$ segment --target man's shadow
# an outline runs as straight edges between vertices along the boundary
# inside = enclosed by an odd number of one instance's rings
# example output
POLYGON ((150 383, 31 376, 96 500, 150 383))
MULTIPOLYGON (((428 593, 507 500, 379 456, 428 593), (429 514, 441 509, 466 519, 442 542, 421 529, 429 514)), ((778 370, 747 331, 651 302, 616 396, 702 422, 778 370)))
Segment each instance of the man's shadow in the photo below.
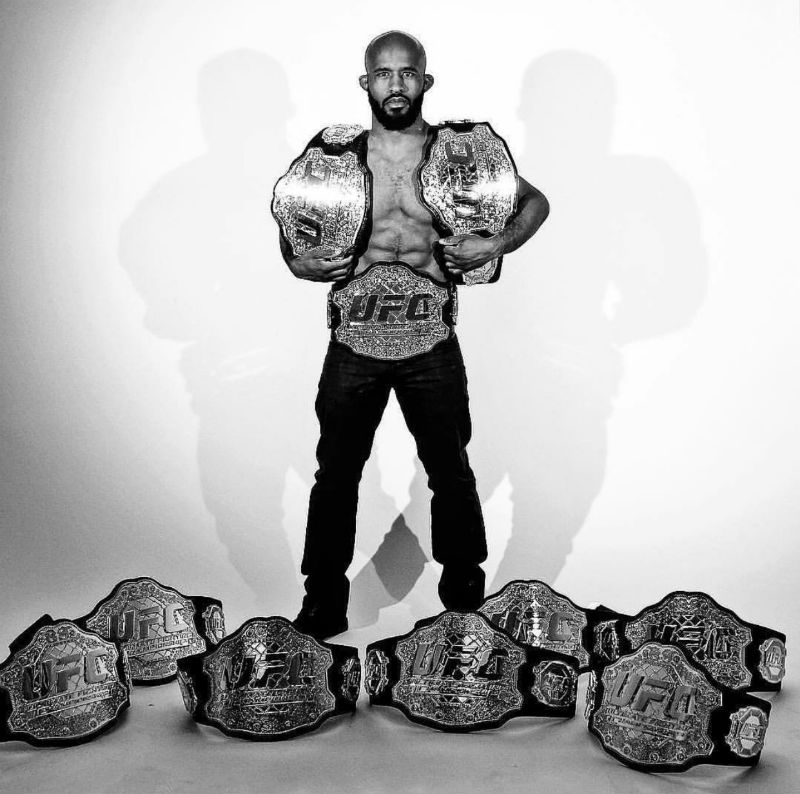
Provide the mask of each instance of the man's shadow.
POLYGON ((390 523, 389 529, 383 536, 374 552, 352 581, 349 614, 350 627, 357 629, 377 623, 381 609, 403 601, 415 620, 438 611, 436 597, 436 575, 428 563, 432 558, 430 542, 430 493, 419 460, 415 457, 416 473, 412 480, 408 503, 400 513, 396 513, 394 504, 387 502, 383 491, 377 491, 378 501, 372 496, 372 504, 367 505, 369 514, 379 518, 378 529, 390 523), (409 598, 413 590, 415 597, 409 598))
POLYGON ((511 536, 490 588, 496 590, 512 578, 539 578, 552 583, 561 571, 573 542, 604 482, 607 451, 607 425, 623 373, 621 346, 675 332, 691 321, 705 300, 708 270, 696 203, 688 185, 660 158, 611 153, 615 100, 615 78, 599 59, 581 52, 551 52, 533 61, 525 73, 519 115, 526 129, 524 152, 517 162, 520 173, 549 197, 552 213, 540 232, 521 250, 509 256, 501 281, 468 296, 462 335, 470 382, 474 437, 468 452, 485 500, 508 475, 513 505, 511 536))
POLYGON ((243 50, 224 53, 202 66, 198 80, 198 104, 208 151, 163 176, 137 205, 120 232, 120 259, 146 305, 145 327, 159 338, 182 342, 181 369, 198 423, 197 455, 204 502, 214 518, 218 535, 238 573, 269 611, 288 614, 299 604, 299 557, 303 538, 287 539, 282 500, 290 466, 307 485, 313 479, 316 426, 313 405, 325 341, 324 298, 317 289, 297 290, 280 257, 276 227, 269 210, 273 186, 295 155, 286 141, 286 125, 291 112, 288 84, 282 67, 262 52, 243 50))

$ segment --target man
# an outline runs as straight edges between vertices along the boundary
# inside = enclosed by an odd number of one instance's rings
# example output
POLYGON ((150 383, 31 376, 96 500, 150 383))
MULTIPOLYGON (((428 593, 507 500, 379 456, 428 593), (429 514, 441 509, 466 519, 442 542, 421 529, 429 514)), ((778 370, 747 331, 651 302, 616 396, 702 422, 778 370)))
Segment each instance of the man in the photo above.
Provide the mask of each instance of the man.
MULTIPOLYGON (((451 326, 447 336, 424 352, 392 361, 362 355, 333 338, 324 363, 316 404, 321 433, 317 451, 319 467, 310 497, 302 572, 306 577, 304 602, 294 625, 322 639, 346 630, 349 583, 346 574, 354 549, 359 480, 390 392, 393 388, 406 422, 413 435, 432 490, 431 523, 433 557, 443 566, 438 595, 447 609, 475 609, 484 598, 484 573, 480 566, 487 554, 481 506, 466 451, 471 434, 466 377, 459 345, 451 326)), ((549 214, 546 198, 523 179, 518 180, 517 211, 504 230, 490 238, 467 233, 439 239, 431 212, 421 203, 415 185, 430 127, 420 114, 424 97, 435 81, 426 71, 426 52, 416 39, 397 30, 374 38, 365 51, 365 73, 359 80, 372 108, 372 124, 367 139, 367 164, 372 176, 371 232, 362 256, 341 258, 335 251, 315 249, 295 257, 282 237, 282 252, 291 271, 297 278, 334 283, 334 292, 377 266, 393 266, 453 297, 453 279, 521 246, 534 233, 549 214)))

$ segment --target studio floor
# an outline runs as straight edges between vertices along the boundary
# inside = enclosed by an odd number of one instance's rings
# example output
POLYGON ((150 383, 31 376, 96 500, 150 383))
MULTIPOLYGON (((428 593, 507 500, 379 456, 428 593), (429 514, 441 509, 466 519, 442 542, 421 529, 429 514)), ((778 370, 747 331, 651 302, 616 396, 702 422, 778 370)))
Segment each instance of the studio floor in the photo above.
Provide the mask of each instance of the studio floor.
MULTIPOLYGON (((796 757, 800 738, 800 703, 790 670, 782 692, 773 697, 774 708, 760 765, 751 769, 699 766, 681 774, 645 774, 626 768, 607 755, 587 730, 582 714, 588 675, 580 676, 578 713, 574 719, 516 718, 498 729, 460 735, 442 733, 411 723, 395 709, 371 706, 362 693, 356 715, 331 718, 319 730, 284 742, 264 743, 228 738, 213 728, 197 725, 186 715, 177 683, 134 689, 131 709, 114 729, 87 744, 71 748, 39 749, 17 742, 0 745, 0 791, 18 794, 38 792, 105 792, 268 792, 272 794, 311 792, 427 792, 469 794, 473 792, 589 792, 597 794, 608 792, 751 792, 789 794, 800 791, 800 765, 796 757)), ((355 645, 363 652, 367 644, 388 632, 401 633, 409 627, 380 625, 341 635, 335 641, 355 645)))

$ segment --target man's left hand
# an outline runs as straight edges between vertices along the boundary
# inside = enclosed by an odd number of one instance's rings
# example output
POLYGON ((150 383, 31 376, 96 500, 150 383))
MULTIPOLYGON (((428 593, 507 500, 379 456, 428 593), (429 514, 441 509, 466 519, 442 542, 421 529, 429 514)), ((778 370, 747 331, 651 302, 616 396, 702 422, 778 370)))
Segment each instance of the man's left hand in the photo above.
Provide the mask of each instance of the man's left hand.
POLYGON ((437 242, 442 246, 445 269, 452 275, 459 275, 474 269, 499 256, 502 252, 499 237, 482 237, 474 234, 466 233, 442 238, 437 242))

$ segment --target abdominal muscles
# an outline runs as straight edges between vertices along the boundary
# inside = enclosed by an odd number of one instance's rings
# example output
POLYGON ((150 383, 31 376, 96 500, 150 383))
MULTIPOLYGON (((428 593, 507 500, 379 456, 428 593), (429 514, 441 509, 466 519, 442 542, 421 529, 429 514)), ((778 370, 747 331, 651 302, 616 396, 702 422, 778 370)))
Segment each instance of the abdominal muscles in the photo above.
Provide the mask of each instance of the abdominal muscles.
POLYGON ((426 273, 439 281, 446 280, 445 275, 433 257, 434 243, 440 238, 433 227, 431 214, 419 201, 413 188, 412 169, 404 169, 381 167, 381 163, 372 161, 373 177, 373 192, 372 231, 365 254, 360 258, 356 270, 356 275, 376 261, 402 261, 416 270, 426 273))
POLYGON ((433 257, 433 244, 439 238, 429 221, 423 224, 411 218, 406 217, 389 222, 385 219, 379 221, 373 220, 373 230, 367 250, 359 261, 357 272, 364 270, 369 264, 378 261, 402 261, 417 270, 425 272, 439 280, 444 280, 444 275, 433 257))

